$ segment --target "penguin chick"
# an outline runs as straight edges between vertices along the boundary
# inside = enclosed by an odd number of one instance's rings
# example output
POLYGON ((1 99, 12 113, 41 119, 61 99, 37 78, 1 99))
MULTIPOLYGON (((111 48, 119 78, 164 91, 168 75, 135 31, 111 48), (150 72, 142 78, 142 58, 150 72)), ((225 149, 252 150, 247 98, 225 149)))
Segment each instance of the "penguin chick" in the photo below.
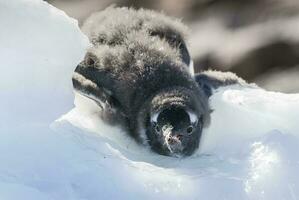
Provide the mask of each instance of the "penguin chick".
POLYGON ((175 156, 189 156, 198 148, 203 128, 209 124, 210 112, 208 101, 209 95, 201 83, 205 83, 208 88, 212 87, 202 74, 193 77, 190 56, 185 42, 186 32, 186 27, 178 21, 156 12, 142 9, 138 10, 126 8, 116 8, 110 7, 103 11, 92 15, 83 25, 82 30, 89 38, 93 45, 87 52, 85 58, 76 68, 73 78, 73 86, 76 91, 94 100, 102 109, 101 117, 105 122, 123 126, 132 137, 139 143, 150 146, 152 150, 162 155, 175 156))

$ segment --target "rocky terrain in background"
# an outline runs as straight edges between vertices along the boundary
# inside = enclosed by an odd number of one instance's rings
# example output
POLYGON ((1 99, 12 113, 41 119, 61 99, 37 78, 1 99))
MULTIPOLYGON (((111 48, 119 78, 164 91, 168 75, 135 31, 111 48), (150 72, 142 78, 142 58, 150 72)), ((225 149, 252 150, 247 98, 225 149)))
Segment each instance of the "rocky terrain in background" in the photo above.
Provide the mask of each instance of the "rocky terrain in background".
POLYGON ((79 20, 80 23, 93 12, 101 10, 112 4, 119 6, 132 6, 137 8, 141 7, 153 9, 162 11, 169 15, 181 18, 186 23, 190 26, 191 32, 189 43, 191 53, 193 57, 196 71, 207 69, 215 69, 223 71, 233 71, 248 81, 255 82, 260 86, 270 90, 285 92, 299 92, 299 1, 291 0, 245 0, 241 1, 227 0, 165 0, 161 1, 157 0, 144 0, 142 1, 132 0, 48 0, 51 4, 63 10, 69 15, 79 20))

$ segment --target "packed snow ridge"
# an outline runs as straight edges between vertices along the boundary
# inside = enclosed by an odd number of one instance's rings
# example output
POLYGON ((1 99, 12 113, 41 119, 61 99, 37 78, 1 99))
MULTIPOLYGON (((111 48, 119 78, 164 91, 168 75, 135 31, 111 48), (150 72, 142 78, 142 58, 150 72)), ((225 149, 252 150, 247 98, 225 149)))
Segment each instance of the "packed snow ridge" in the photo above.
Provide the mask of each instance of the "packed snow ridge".
POLYGON ((234 86, 221 88, 215 92, 210 101, 213 110, 211 124, 204 132, 202 143, 197 153, 191 157, 182 159, 166 157, 152 153, 148 149, 138 145, 118 127, 109 127, 98 119, 98 108, 94 103, 78 94, 74 96, 71 85, 71 76, 75 67, 82 59, 89 44, 88 40, 80 31, 76 22, 61 11, 40 0, 1 0, 0 5, 0 57, 1 61, 0 92, 0 193, 1 199, 10 200, 26 199, 30 200, 107 199, 240 199, 299 199, 299 193, 299 138, 299 94, 286 94, 269 92, 257 87, 246 87, 234 86))

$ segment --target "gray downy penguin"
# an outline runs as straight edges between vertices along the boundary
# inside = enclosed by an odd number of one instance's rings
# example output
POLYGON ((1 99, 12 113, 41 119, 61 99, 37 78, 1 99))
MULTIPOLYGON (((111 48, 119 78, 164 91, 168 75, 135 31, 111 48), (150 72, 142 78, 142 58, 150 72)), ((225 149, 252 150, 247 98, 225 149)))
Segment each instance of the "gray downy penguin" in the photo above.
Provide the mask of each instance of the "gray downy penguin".
POLYGON ((194 75, 192 63, 185 41, 187 29, 181 22, 156 12, 142 9, 120 8, 109 7, 105 10, 94 14, 86 20, 82 28, 83 32, 87 35, 93 46, 88 51, 84 59, 77 67, 73 76, 73 86, 76 91, 93 100, 102 108, 101 118, 107 123, 120 125, 126 129, 127 133, 139 143, 150 146, 153 151, 163 155, 179 157, 191 155, 199 146, 203 128, 209 125, 210 111, 208 99, 214 89, 220 86, 237 83, 240 79, 232 74, 222 77, 221 73, 210 72, 194 75))

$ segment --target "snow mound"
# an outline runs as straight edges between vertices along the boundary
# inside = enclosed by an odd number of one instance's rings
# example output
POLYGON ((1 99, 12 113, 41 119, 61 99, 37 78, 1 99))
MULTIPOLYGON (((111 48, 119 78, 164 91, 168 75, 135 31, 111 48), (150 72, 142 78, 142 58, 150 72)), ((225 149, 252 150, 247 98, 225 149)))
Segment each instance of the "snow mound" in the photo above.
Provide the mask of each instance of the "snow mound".
POLYGON ((279 130, 286 134, 290 134, 295 136, 299 136, 299 126, 298 122, 299 116, 299 94, 286 94, 273 92, 269 92, 259 88, 244 88, 236 86, 225 87, 215 92, 211 99, 211 106, 215 113, 212 114, 211 125, 205 132, 203 145, 201 147, 201 152, 208 152, 214 148, 226 145, 225 148, 229 148, 233 144, 239 144, 246 140, 261 136, 268 132, 279 130))
POLYGON ((61 11, 40 0, 1 0, 0 3, 0 53, 1 63, 0 68, 1 72, 0 76, 1 120, 4 126, 7 120, 22 122, 27 122, 34 118, 34 120, 40 121, 44 120, 50 122, 68 110, 73 107, 73 96, 72 91, 71 78, 74 68, 83 57, 88 44, 88 39, 81 32, 76 21, 68 17, 61 11), (45 113, 43 116, 39 114, 42 109, 45 113))
POLYGON ((210 127, 205 130, 199 151, 193 156, 182 159, 167 157, 152 153, 149 149, 137 144, 118 127, 109 127, 98 119, 99 112, 98 107, 88 99, 77 94, 73 96, 71 85, 71 75, 75 67, 82 58, 89 44, 86 38, 80 31, 75 21, 47 3, 37 0, 5 0, 0 2, 0 26, 5 27, 0 33, 0 56, 1 60, 0 89, 0 138, 0 197, 6 200, 30 199, 34 200, 103 199, 240 199, 297 199, 299 195, 299 174, 298 170, 299 157, 297 153, 299 146, 299 126, 297 122, 299 118, 299 94, 285 94, 269 92, 257 88, 233 86, 219 89, 211 98, 211 106, 214 110, 210 127), (76 106, 69 112, 74 102, 76 106))
MULTIPOLYGON (((299 126, 296 122, 299 117, 299 94, 285 94, 270 92, 258 88, 231 86, 217 90, 211 99, 211 106, 214 110, 210 127, 205 130, 200 148, 196 154, 188 158, 181 159, 162 156, 151 153, 148 149, 138 145, 119 128, 106 126, 98 117, 100 111, 94 102, 76 93, 75 103, 76 107, 71 111, 56 121, 52 127, 58 132, 68 133, 69 138, 80 137, 80 141, 96 152, 100 152, 98 160, 105 169, 105 175, 116 178, 117 191, 125 192, 125 194, 133 192, 134 196, 126 196, 130 198, 156 198, 160 199, 169 197, 177 199, 187 198, 196 199, 291 199, 298 196, 299 182, 299 174, 297 170, 299 159, 297 154, 299 142, 298 137, 299 126), (127 184, 123 185, 129 179, 131 188, 127 188, 127 184), (107 167, 107 163, 116 163, 111 167, 107 167)), ((101 187, 109 187, 111 180, 100 181, 101 187)), ((107 197, 116 198, 113 193, 107 197)))

